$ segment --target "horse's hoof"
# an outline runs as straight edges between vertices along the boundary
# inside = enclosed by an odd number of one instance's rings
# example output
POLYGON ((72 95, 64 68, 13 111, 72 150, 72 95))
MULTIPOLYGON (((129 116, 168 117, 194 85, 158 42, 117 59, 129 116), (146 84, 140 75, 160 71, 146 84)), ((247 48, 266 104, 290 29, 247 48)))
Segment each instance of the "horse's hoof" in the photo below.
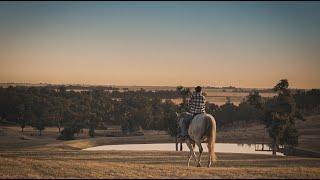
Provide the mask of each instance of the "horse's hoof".
POLYGON ((197 167, 201 167, 201 164, 198 164, 197 167))

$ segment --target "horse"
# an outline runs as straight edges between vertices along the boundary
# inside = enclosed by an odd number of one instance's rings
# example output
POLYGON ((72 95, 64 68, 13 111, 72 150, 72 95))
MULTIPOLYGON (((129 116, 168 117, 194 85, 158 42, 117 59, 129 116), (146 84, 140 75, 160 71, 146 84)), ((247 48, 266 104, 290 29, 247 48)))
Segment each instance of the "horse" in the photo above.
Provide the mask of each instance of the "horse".
MULTIPOLYGON (((191 121, 188 129, 188 133, 190 138, 187 138, 185 141, 187 145, 190 150, 188 157, 188 168, 190 163, 191 158, 192 156, 197 164, 197 167, 201 167, 201 157, 203 150, 203 148, 201 144, 202 142, 206 142, 208 148, 209 158, 207 166, 209 168, 210 167, 212 162, 215 162, 217 158, 216 157, 214 149, 215 145, 216 137, 216 123, 215 119, 212 115, 205 113, 200 113, 202 114, 197 114, 191 121), (195 144, 198 146, 199 150, 199 154, 198 161, 194 151, 195 145, 195 144)), ((178 120, 178 124, 180 125, 185 117, 187 116, 191 116, 191 113, 185 112, 184 112, 180 114, 177 113, 178 120)))

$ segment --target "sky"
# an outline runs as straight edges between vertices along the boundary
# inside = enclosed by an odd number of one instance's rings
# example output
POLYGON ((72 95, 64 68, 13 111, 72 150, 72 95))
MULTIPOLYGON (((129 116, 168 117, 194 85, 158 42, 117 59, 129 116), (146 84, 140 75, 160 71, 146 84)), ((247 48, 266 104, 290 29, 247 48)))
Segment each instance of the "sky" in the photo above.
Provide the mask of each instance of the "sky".
POLYGON ((73 84, 117 85, 175 86, 179 85, 188 86, 229 86, 259 88, 272 88, 280 79, 287 78, 292 88, 320 88, 320 2, 203 2, 0 2, 0 82, 73 84))

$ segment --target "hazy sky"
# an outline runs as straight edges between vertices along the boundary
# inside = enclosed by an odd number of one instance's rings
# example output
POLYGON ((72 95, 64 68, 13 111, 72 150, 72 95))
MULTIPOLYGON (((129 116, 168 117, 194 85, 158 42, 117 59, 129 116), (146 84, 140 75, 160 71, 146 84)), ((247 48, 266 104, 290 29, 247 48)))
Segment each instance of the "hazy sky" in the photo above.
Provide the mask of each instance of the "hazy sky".
POLYGON ((198 85, 252 87, 273 87, 281 78, 287 78, 292 87, 303 88, 320 88, 320 2, 12 2, 0 2, 0 82, 27 82, 70 83, 126 85, 165 85, 174 86, 178 85, 191 86, 198 85))

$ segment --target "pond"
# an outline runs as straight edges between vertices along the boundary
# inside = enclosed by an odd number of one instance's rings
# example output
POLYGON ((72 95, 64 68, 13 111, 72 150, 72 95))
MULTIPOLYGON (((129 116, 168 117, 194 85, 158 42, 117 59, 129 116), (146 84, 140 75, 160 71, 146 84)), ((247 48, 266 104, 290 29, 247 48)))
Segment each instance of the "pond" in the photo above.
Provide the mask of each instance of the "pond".
MULTIPOLYGON (((106 150, 121 150, 142 151, 175 151, 176 145, 175 143, 162 143, 158 144, 134 144, 112 145, 108 145, 98 146, 84 149, 82 149, 87 151, 106 150)), ((216 143, 215 150, 215 152, 222 153, 236 153, 257 154, 265 154, 270 155, 273 153, 270 151, 255 151, 255 145, 242 144, 222 143, 216 143)), ((183 143, 183 151, 189 151, 189 150, 185 143, 183 143)), ((202 144, 204 151, 204 152, 208 152, 206 144, 202 144)), ((278 152, 277 151, 277 155, 283 156, 283 154, 278 152)), ((196 147, 195 149, 197 153, 198 152, 198 148, 196 147)))

